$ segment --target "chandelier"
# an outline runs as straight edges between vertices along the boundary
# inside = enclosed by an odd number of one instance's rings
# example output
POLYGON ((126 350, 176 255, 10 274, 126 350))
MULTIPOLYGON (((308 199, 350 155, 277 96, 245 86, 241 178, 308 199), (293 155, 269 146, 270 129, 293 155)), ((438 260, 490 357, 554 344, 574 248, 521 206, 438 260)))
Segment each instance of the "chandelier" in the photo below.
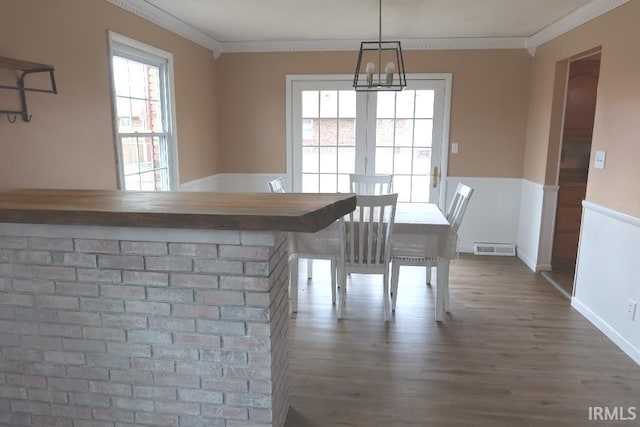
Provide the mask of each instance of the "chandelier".
POLYGON ((379 36, 378 41, 362 41, 361 45, 355 71, 353 86, 356 91, 402 91, 406 86, 406 79, 401 46, 400 41, 382 41, 382 0, 379 0, 379 36))

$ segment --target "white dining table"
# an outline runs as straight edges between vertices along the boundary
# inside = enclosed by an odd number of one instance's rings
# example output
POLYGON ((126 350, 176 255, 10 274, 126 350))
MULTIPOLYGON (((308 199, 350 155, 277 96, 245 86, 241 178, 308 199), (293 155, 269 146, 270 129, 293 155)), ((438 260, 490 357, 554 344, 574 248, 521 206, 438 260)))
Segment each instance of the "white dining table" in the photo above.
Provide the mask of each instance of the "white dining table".
MULTIPOLYGON (((443 318, 445 309, 444 302, 445 290, 448 286, 450 260, 456 257, 457 234, 436 204, 418 204, 398 203, 394 224, 392 246, 392 256, 403 256, 433 258, 437 260, 436 297, 435 319, 440 322, 443 318)), ((325 251, 329 254, 339 251, 339 236, 338 227, 334 224, 316 233, 295 233, 295 245, 300 253, 321 253, 325 251)), ((291 294, 293 311, 297 311, 297 280, 292 280, 292 287, 291 294)))

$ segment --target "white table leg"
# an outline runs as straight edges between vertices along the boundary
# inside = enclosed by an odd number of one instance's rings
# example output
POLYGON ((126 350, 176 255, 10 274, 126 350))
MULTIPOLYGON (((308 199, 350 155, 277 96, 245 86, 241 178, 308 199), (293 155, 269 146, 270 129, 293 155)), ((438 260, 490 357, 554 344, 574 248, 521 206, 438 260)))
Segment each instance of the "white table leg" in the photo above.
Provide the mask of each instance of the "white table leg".
POLYGON ((442 321, 444 318, 445 307, 445 303, 448 293, 449 259, 438 258, 437 263, 436 300, 435 317, 437 321, 442 321))
POLYGON ((299 259, 296 255, 289 258, 289 270, 290 292, 290 304, 292 313, 296 313, 298 310, 298 283, 299 279, 298 274, 298 267, 299 259))
POLYGON ((313 277, 313 259, 309 258, 308 260, 307 258, 307 277, 308 279, 312 279, 313 277))

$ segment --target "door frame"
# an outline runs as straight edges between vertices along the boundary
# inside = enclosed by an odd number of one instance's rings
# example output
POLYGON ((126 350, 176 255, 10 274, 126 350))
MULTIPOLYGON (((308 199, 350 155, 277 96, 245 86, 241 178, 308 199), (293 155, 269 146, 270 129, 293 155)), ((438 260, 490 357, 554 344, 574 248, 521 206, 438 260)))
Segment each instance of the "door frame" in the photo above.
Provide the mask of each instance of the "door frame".
MULTIPOLYGON (((441 168, 440 175, 440 191, 438 205, 441 209, 445 209, 447 197, 448 157, 450 142, 450 121, 452 89, 452 73, 411 73, 406 75, 408 84, 412 80, 440 80, 444 81, 444 97, 441 152, 440 159, 441 168)), ((349 74, 288 74, 285 76, 286 82, 286 89, 285 93, 286 99, 286 176, 289 183, 293 183, 293 125, 292 116, 293 110, 293 83, 299 81, 310 81, 353 80, 353 75, 349 74)))

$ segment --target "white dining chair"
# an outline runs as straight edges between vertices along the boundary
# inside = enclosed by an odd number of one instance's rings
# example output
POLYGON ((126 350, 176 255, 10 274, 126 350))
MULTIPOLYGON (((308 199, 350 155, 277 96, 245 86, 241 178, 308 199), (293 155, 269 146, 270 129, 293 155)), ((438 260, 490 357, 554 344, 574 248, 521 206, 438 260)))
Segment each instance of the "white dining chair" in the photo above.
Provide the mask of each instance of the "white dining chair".
POLYGON ((392 175, 372 175, 350 174, 350 186, 351 192, 360 195, 377 195, 392 194, 392 175))
MULTIPOLYGON (((392 265, 391 285, 392 307, 392 311, 395 311, 396 307, 400 267, 403 266, 422 266, 426 267, 426 281, 428 286, 431 282, 431 272, 432 268, 437 266, 437 258, 414 256, 393 256, 391 261, 392 265)), ((472 188, 459 182, 456 191, 446 215, 447 220, 454 231, 457 233, 471 196, 474 193, 472 188)), ((449 291, 448 285, 443 288, 444 296, 444 305, 445 311, 449 312, 449 291)), ((420 247, 415 249, 420 252, 420 247)), ((428 251, 425 247, 424 252, 428 251)))
POLYGON ((270 191, 270 192, 275 193, 284 193, 286 192, 285 187, 285 178, 283 177, 279 177, 274 179, 268 183, 270 191))
MULTIPOLYGON (((299 258, 307 259, 307 275, 311 277, 310 269, 312 264, 312 259, 326 259, 330 260, 331 266, 331 280, 332 302, 335 306, 336 300, 337 278, 338 261, 340 254, 340 240, 338 235, 338 231, 324 230, 315 234, 288 232, 289 251, 289 266, 290 286, 291 312, 298 312, 298 274, 299 258)), ((272 193, 285 193, 284 177, 279 177, 269 182, 269 188, 272 193)))
POLYGON ((340 300, 338 310, 338 317, 342 319, 346 298, 346 278, 349 273, 372 274, 383 274, 383 284, 384 288, 383 297, 385 322, 390 319, 389 306, 389 279, 388 275, 389 267, 392 235, 398 194, 375 196, 357 196, 357 205, 355 210, 347 215, 339 222, 341 231, 343 235, 339 268, 340 282, 340 300))
MULTIPOLYGON (((350 174, 350 191, 358 195, 379 195, 390 194, 392 191, 392 175, 372 175, 350 174)), ((312 279, 313 275, 313 259, 307 259, 307 275, 308 279, 312 279)))

